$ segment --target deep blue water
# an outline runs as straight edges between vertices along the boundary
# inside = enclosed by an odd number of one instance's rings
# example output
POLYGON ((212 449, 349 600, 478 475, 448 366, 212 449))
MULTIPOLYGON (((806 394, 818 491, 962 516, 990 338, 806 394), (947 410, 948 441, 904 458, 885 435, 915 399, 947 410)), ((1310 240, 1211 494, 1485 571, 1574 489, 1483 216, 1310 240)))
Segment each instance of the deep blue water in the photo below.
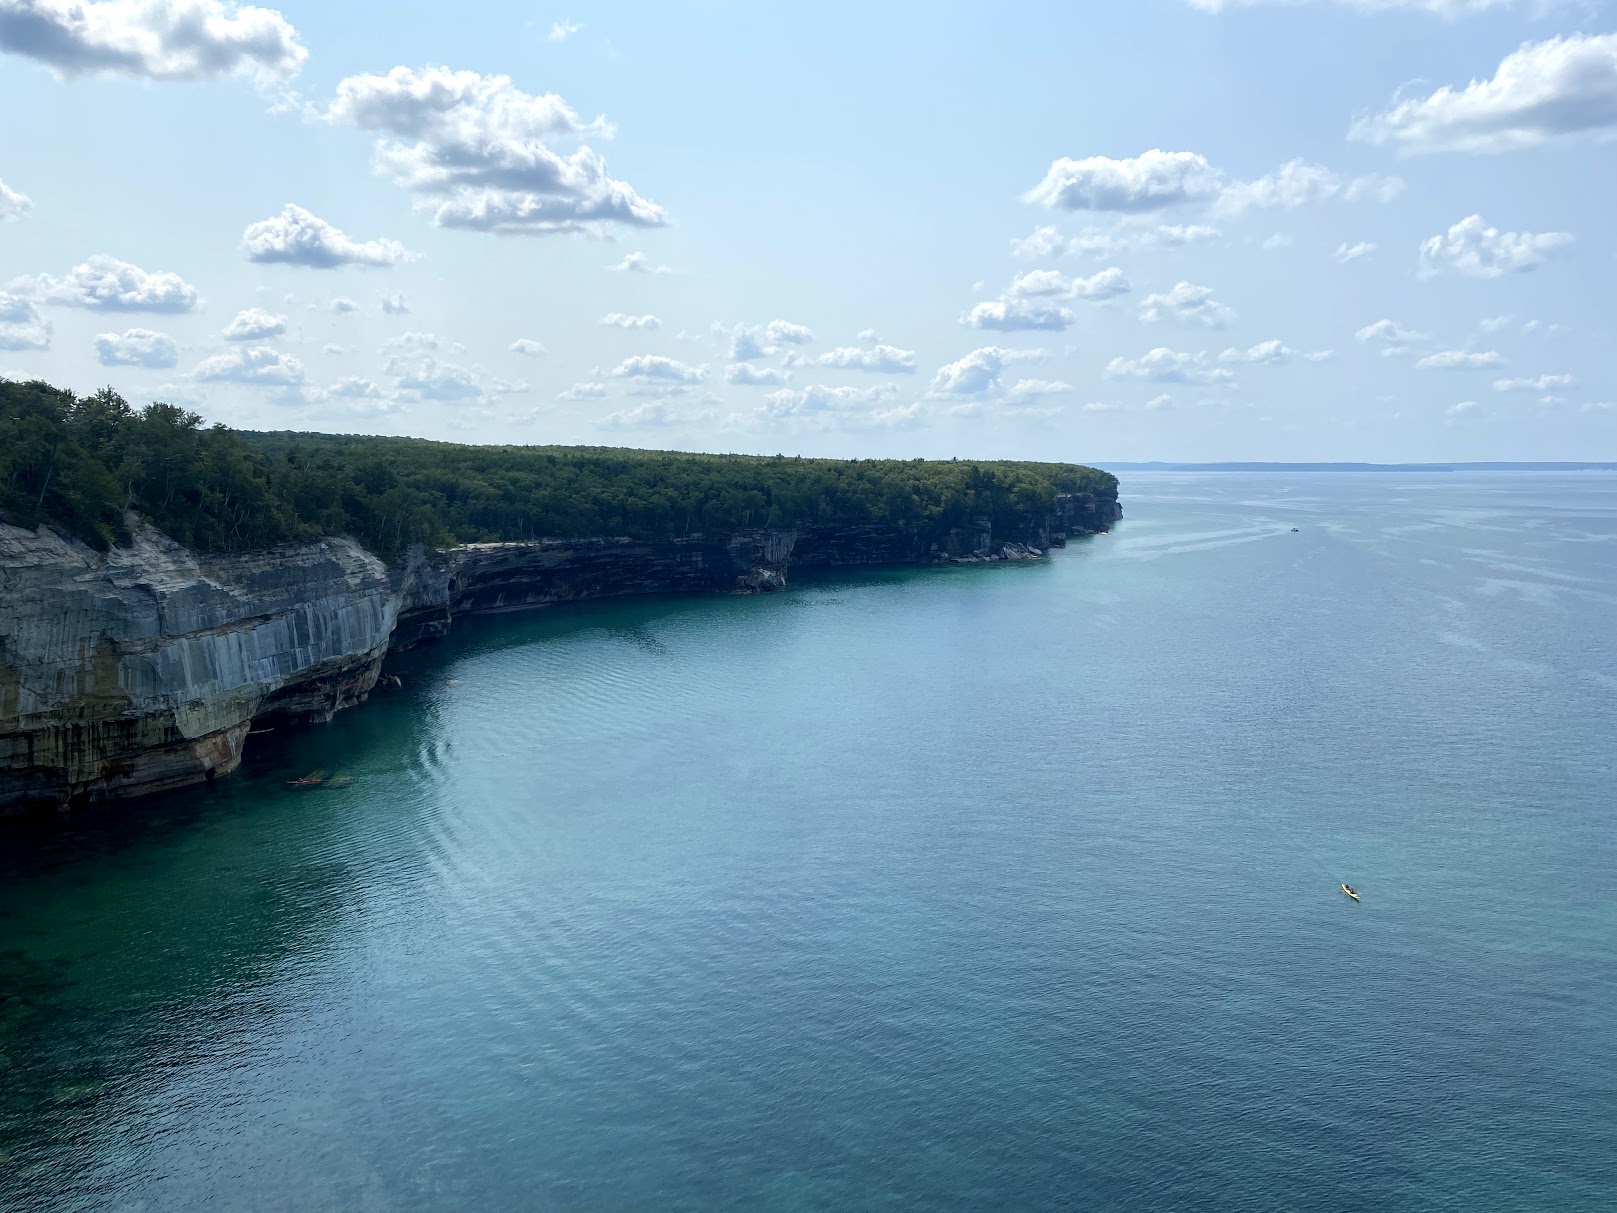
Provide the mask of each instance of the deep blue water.
POLYGON ((1617 480, 1606 475, 1128 475, 1123 525, 1037 565, 799 576, 784 596, 626 601, 477 622, 402 664, 405 691, 253 753, 247 770, 221 787, 0 834, 0 1207, 28 1210, 1436 1210, 1576 1212, 1617 1208, 1617 480), (346 791, 293 792, 283 781, 316 766, 355 775, 346 791))

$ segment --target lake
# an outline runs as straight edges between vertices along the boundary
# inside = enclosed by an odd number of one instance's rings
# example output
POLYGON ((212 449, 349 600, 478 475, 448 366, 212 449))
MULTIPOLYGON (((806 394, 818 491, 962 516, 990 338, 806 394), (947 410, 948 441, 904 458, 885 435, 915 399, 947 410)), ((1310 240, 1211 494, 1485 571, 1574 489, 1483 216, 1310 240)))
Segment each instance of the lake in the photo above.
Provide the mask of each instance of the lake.
POLYGON ((406 686, 314 731, 256 738, 243 771, 218 787, 0 830, 0 1207, 22 1210, 1475 1210, 1576 1212, 1617 1208, 1617 479, 1609 474, 1151 474, 1123 477, 1124 523, 1033 564, 801 574, 778 596, 628 600, 458 622, 452 639, 396 661, 406 686), (317 767, 354 776, 345 789, 293 790, 284 781, 317 767))

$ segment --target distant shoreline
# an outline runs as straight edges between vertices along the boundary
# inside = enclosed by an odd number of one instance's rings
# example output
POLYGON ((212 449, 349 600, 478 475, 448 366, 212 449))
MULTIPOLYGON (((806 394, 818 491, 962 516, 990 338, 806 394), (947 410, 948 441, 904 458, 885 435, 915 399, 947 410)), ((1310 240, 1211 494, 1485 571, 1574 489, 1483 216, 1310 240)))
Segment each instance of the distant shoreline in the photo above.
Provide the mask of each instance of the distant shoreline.
POLYGON ((1096 461, 1093 465, 1107 471, 1264 472, 1387 472, 1536 471, 1617 471, 1617 462, 1462 462, 1385 464, 1345 462, 1336 463, 1228 462, 1196 463, 1164 462, 1122 462, 1096 461))

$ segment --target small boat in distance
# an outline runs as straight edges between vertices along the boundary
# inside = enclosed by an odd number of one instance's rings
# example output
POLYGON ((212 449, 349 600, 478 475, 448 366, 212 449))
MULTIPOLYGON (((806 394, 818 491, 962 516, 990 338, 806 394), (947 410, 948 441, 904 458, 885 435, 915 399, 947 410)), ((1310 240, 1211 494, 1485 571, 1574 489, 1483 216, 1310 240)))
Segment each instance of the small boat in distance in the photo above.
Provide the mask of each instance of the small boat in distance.
POLYGON ((323 770, 315 770, 300 778, 287 781, 288 786, 301 787, 318 787, 325 783, 327 772, 323 770))
POLYGON ((1342 892, 1357 903, 1360 899, 1360 894, 1352 887, 1344 883, 1340 886, 1342 892))

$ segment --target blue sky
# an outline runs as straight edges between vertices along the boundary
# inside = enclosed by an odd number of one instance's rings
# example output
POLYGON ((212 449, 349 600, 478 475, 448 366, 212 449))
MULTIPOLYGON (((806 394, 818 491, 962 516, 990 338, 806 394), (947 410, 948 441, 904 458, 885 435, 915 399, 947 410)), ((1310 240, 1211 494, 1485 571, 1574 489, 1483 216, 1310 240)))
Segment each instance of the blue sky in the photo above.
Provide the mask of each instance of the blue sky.
POLYGON ((1112 5, 823 4, 795 11, 751 4, 286 3, 272 9, 200 0, 0 1, 0 373, 177 402, 236 426, 418 434, 461 441, 558 442, 811 454, 1111 459, 1611 459, 1617 456, 1617 239, 1617 20, 1609 4, 1472 0, 1154 0, 1112 5))

